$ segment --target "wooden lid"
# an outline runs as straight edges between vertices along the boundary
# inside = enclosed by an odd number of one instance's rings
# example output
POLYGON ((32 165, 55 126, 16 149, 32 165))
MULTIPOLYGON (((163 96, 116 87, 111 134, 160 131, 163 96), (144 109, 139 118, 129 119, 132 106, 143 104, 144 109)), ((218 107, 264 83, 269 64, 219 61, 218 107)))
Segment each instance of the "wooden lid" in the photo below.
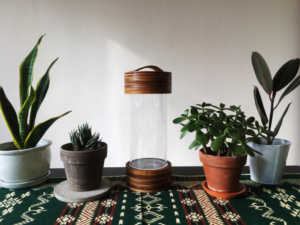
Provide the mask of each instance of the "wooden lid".
POLYGON ((125 85, 125 94, 166 94, 171 93, 172 89, 172 79, 171 72, 166 72, 155 66, 148 66, 142 67, 133 71, 126 72, 124 75, 125 85), (152 69, 155 71, 139 71, 146 68, 152 69))

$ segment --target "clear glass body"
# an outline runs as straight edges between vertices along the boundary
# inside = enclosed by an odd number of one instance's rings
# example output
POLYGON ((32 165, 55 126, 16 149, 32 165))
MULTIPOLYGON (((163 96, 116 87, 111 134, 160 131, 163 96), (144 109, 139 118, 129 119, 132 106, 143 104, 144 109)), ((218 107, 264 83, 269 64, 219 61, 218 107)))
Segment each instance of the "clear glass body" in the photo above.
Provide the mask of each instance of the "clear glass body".
POLYGON ((167 94, 131 94, 130 97, 131 110, 130 131, 130 137, 131 157, 130 166, 136 169, 145 170, 156 170, 167 166, 167 147, 166 136, 167 128, 166 124, 167 104, 167 94))

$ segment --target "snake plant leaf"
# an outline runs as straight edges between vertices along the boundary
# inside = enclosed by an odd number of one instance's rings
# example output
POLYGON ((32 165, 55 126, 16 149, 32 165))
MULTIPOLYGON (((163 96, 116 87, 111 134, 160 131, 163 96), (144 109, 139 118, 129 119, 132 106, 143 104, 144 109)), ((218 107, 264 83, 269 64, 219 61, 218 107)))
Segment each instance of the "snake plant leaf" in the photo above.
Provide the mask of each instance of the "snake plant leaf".
POLYGON ((51 125, 58 119, 70 113, 72 111, 69 111, 61 115, 50 119, 39 124, 35 126, 26 139, 24 145, 24 149, 28 148, 32 148, 35 147, 38 142, 42 137, 51 125))
POLYGON ((212 141, 211 145, 211 149, 212 151, 216 151, 220 150, 223 146, 224 145, 225 137, 222 135, 221 135, 215 139, 216 140, 212 141))
POLYGON ((299 58, 295 59, 294 59, 287 62, 280 68, 276 74, 273 79, 273 91, 275 92, 279 91, 289 84, 295 77, 299 68, 300 60, 299 58))
POLYGON ((291 103, 289 103, 284 112, 277 125, 275 128, 274 132, 276 137, 276 135, 277 135, 279 131, 282 124, 284 118, 289 108, 291 103))
POLYGON ((203 145, 206 145, 209 141, 209 137, 201 131, 199 129, 196 133, 196 140, 203 145))
POLYGON ((238 155, 243 155, 245 152, 245 150, 240 146, 236 144, 231 143, 227 143, 227 144, 229 148, 235 155, 240 156, 238 155))
POLYGON ((242 147, 248 155, 249 155, 253 157, 254 156, 254 152, 253 152, 252 148, 249 147, 245 142, 241 141, 238 142, 240 142, 242 147))
POLYGON ((197 115, 198 114, 198 110, 196 108, 192 107, 191 110, 191 114, 193 115, 197 115))
POLYGON ((28 135, 30 130, 28 126, 27 121, 29 110, 36 98, 36 95, 34 90, 32 86, 30 86, 30 93, 27 99, 21 109, 19 113, 19 132, 22 144, 24 143, 28 135))
POLYGON ((193 149, 195 146, 199 145, 198 141, 196 140, 195 140, 190 144, 189 149, 193 149))
POLYGON ((0 85, 0 110, 4 119, 5 122, 13 138, 13 141, 16 146, 18 149, 22 149, 22 144, 19 133, 19 129, 18 118, 14 108, 7 98, 2 87, 0 85))
POLYGON ((254 98, 256 107, 258 112, 261 119, 261 121, 264 126, 268 123, 268 119, 264 108, 263 103, 258 89, 255 85, 254 88, 254 98))
POLYGON ((41 77, 37 84, 36 89, 36 99, 33 104, 31 109, 30 116, 29 125, 29 129, 32 130, 35 124, 35 121, 37 113, 47 93, 49 87, 50 77, 50 70, 54 64, 58 59, 58 58, 51 63, 43 77, 41 77))
POLYGON ((187 130, 183 132, 182 132, 180 136, 180 140, 181 139, 188 133, 188 130, 187 130))
POLYGON ((22 62, 20 65, 19 70, 19 79, 20 99, 20 105, 21 109, 28 96, 28 91, 30 86, 32 82, 33 76, 33 71, 34 65, 38 52, 38 47, 44 35, 39 38, 37 43, 29 54, 22 62))
POLYGON ((280 103, 283 98, 299 86, 300 82, 300 76, 297 77, 297 78, 293 80, 293 81, 285 90, 282 94, 278 102, 278 104, 280 103))
POLYGON ((174 125, 175 124, 177 124, 187 119, 186 117, 180 117, 173 120, 174 125))
POLYGON ((252 55, 252 64, 257 78, 259 82, 268 95, 270 96, 272 92, 273 86, 271 74, 267 64, 262 56, 257 52, 253 52, 252 55))

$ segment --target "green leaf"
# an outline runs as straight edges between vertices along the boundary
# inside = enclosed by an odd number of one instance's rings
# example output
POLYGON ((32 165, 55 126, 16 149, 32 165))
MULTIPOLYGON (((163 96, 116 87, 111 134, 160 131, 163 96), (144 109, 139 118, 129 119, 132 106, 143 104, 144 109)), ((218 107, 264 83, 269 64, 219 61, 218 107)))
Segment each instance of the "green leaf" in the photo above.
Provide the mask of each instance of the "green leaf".
POLYGON ((40 37, 37 43, 29 54, 23 61, 20 65, 19 70, 19 80, 20 98, 20 107, 22 107, 28 96, 28 92, 29 88, 31 85, 33 77, 33 71, 34 65, 38 52, 38 47, 44 35, 40 37))
POLYGON ((208 132, 212 135, 216 137, 218 137, 220 134, 219 130, 218 130, 212 126, 208 126, 208 132))
POLYGON ((190 144, 189 149, 191 149, 200 144, 197 142, 199 141, 195 140, 190 144))
POLYGON ((282 94, 279 100, 278 105, 281 102, 283 98, 299 86, 300 82, 300 76, 298 76, 285 90, 282 94))
POLYGON ((209 141, 209 137, 205 134, 199 130, 196 132, 196 140, 203 145, 206 145, 209 141))
POLYGON ((253 157, 254 156, 254 152, 253 151, 245 142, 239 141, 240 142, 242 147, 246 152, 247 154, 253 157))
POLYGON ((231 143, 227 143, 227 144, 229 147, 229 148, 235 155, 240 156, 238 155, 243 155, 245 153, 244 149, 240 146, 236 144, 231 143))
POLYGON ((255 119, 254 117, 249 117, 246 121, 246 122, 251 124, 252 123, 256 120, 255 119))
POLYGON ((188 116, 189 110, 190 109, 186 109, 184 112, 185 115, 188 116))
POLYGON ((197 115, 198 114, 198 110, 196 108, 192 107, 191 110, 191 114, 193 115, 197 115))
POLYGON ((180 140, 181 139, 188 133, 188 130, 187 130, 183 132, 182 132, 180 136, 180 140))
POLYGON ((263 88, 270 97, 272 90, 273 86, 271 74, 267 64, 262 56, 257 52, 253 52, 252 55, 252 63, 257 79, 263 88))
POLYGON ((189 115, 189 119, 198 119, 198 114, 194 114, 190 116, 189 115))
POLYGON ((181 132, 187 131, 190 124, 190 122, 188 122, 181 130, 181 132))
POLYGON ((31 132, 29 134, 25 141, 24 146, 25 150, 27 148, 32 148, 36 146, 36 145, 43 136, 50 126, 58 119, 70 113, 72 111, 69 111, 57 117, 52 118, 35 126, 31 132))
POLYGON ((212 141, 211 145, 211 149, 212 151, 216 151, 220 150, 223 146, 224 145, 225 137, 222 135, 221 135, 215 139, 216 140, 212 141))
POLYGON ((261 144, 262 143, 260 138, 255 136, 248 139, 257 144, 261 144))
POLYGON ((238 140, 242 140, 242 138, 237 132, 230 130, 228 130, 228 133, 231 138, 238 140))
POLYGON ((232 122, 229 124, 236 128, 243 128, 243 124, 242 124, 238 122, 232 122))
POLYGON ((217 122, 213 124, 213 127, 219 130, 223 130, 226 129, 226 125, 221 122, 217 122))
POLYGON ((223 109, 225 108, 225 104, 221 103, 220 104, 220 108, 223 109))
POLYGON ((257 110, 261 119, 261 121, 264 126, 268 123, 268 119, 263 105, 259 91, 257 87, 254 87, 254 98, 257 110))
POLYGON ((194 123, 190 124, 190 126, 188 127, 188 131, 191 132, 195 131, 196 127, 196 123, 194 123))
POLYGON ((251 130, 252 129, 247 129, 245 132, 246 134, 254 136, 253 135, 255 136, 256 135, 255 131, 251 130))
POLYGON ((5 122, 13 138, 13 141, 16 146, 18 149, 22 149, 22 144, 19 133, 19 127, 17 115, 12 105, 7 98, 2 87, 0 85, 0 110, 4 119, 5 122))
POLYGON ((180 117, 173 120, 174 125, 175 124, 178 124, 183 121, 187 119, 186 117, 180 117))
POLYGON ((278 133, 282 124, 284 118, 289 108, 291 103, 289 103, 283 114, 278 123, 277 126, 276 126, 274 131, 275 135, 275 137, 278 133))
POLYGON ((207 121, 201 120, 197 120, 197 123, 201 125, 205 126, 209 124, 207 121))
POLYGON ((36 95, 34 90, 32 86, 30 86, 30 93, 27 99, 21 109, 19 113, 19 132, 22 144, 24 143, 30 130, 28 126, 27 121, 29 110, 36 98, 36 95))
POLYGON ((262 130, 262 133, 264 133, 272 137, 275 137, 276 136, 275 132, 274 132, 267 130, 263 129, 265 130, 262 130))
POLYGON ((273 91, 275 92, 279 91, 289 84, 295 77, 299 68, 300 60, 299 58, 291 60, 290 60, 283 65, 278 71, 274 77, 273 80, 273 91))

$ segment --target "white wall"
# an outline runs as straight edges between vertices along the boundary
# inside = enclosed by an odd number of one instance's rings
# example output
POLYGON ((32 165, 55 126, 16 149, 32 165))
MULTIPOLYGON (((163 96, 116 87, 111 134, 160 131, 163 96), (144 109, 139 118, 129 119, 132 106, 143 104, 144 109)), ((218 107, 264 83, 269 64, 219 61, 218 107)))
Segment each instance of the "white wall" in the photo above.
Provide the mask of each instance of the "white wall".
MULTIPOLYGON (((61 145, 69 141, 68 132, 80 123, 89 122, 95 130, 100 131, 109 147, 108 156, 105 167, 121 167, 130 159, 129 138, 129 97, 124 94, 123 73, 146 65, 156 65, 173 74, 173 92, 168 98, 168 159, 176 166, 199 166, 198 152, 187 150, 195 135, 191 135, 180 141, 179 126, 172 124, 172 120, 193 104, 205 102, 241 105, 248 116, 254 115, 258 119, 253 98, 253 85, 259 85, 255 77, 251 62, 251 51, 258 51, 264 56, 273 75, 288 59, 300 57, 300 0, 267 1, 213 0, 159 0, 93 1, 79 0, 24 1, 2 0, 0 4, 0 84, 17 110, 19 110, 18 71, 19 65, 33 47, 40 35, 47 33, 41 44, 35 68, 34 84, 42 76, 53 59, 60 57, 51 72, 51 82, 48 94, 38 114, 37 121, 42 121, 70 110, 74 111, 55 123, 43 137, 53 141, 52 149, 53 157, 51 168, 58 168, 63 166, 60 160, 59 151, 61 145)), ((300 125, 299 114, 300 106, 299 89, 287 96, 275 112, 275 121, 277 121, 287 104, 293 102, 278 136, 292 142, 287 164, 292 165, 299 165, 300 125)), ((0 118, 0 142, 12 141, 10 135, 3 120, 0 118)), ((260 88, 268 112, 269 104, 263 90, 260 88)))

